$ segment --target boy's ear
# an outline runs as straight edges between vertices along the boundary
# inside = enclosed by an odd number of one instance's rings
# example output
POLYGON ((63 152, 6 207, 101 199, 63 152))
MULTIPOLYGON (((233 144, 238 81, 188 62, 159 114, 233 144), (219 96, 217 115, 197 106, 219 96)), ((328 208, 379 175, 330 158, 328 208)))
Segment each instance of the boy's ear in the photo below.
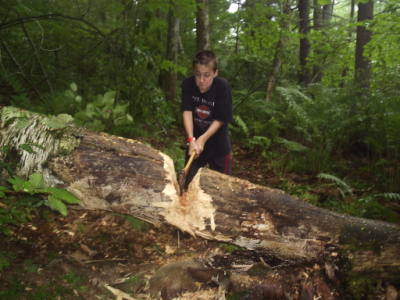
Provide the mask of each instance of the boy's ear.
POLYGON ((214 78, 218 76, 218 68, 214 73, 214 78))

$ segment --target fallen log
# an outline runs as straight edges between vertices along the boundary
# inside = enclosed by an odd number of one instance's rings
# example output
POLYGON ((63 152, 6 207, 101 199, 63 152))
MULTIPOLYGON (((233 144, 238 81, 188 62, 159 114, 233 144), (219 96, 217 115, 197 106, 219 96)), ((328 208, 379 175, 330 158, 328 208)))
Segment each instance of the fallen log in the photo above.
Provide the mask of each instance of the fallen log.
POLYGON ((21 164, 18 170, 22 176, 38 170, 46 174, 46 183, 66 188, 82 200, 81 205, 88 209, 103 209, 132 215, 156 225, 168 223, 190 234, 208 239, 228 242, 250 250, 264 251, 282 261, 300 262, 325 262, 334 264, 339 259, 346 262, 346 272, 350 274, 371 274, 375 278, 399 281, 400 277, 400 229, 397 225, 343 215, 319 208, 293 198, 283 191, 253 184, 245 180, 228 176, 206 169, 201 169, 190 184, 187 192, 180 197, 172 158, 141 142, 74 127, 70 124, 63 126, 53 126, 48 117, 13 108, 6 107, 1 110, 0 146, 7 145, 19 154, 21 164), (37 149, 36 153, 27 153, 17 146, 28 143, 43 144, 43 149, 37 149))

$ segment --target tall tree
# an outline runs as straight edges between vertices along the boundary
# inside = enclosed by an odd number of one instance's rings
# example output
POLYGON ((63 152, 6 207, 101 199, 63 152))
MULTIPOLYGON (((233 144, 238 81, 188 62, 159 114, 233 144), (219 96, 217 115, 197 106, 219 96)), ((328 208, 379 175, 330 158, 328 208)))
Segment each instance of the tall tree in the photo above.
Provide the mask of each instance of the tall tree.
POLYGON ((197 2, 196 22, 197 44, 197 49, 198 51, 211 48, 210 47, 209 26, 208 2, 208 1, 209 0, 196 0, 197 2))
MULTIPOLYGON (((334 2, 330 0, 328 4, 321 5, 319 0, 313 0, 313 29, 318 31, 322 30, 328 26, 331 20, 333 12, 333 8, 334 2)), ((311 82, 319 82, 322 78, 322 63, 323 62, 319 61, 314 64, 312 72, 313 72, 312 78, 311 82)), ((314 50, 317 55, 322 57, 323 53, 318 45, 316 45, 314 50)))
POLYGON ((275 52, 274 57, 272 64, 272 69, 268 78, 267 85, 266 97, 266 101, 270 101, 275 87, 276 81, 281 69, 283 52, 285 45, 287 41, 287 31, 289 27, 289 23, 288 19, 290 12, 290 0, 284 0, 280 5, 280 19, 279 17, 280 27, 279 38, 276 44, 275 52))
POLYGON ((180 46, 180 37, 179 33, 180 29, 180 20, 176 14, 176 4, 174 0, 170 0, 170 6, 168 16, 168 26, 167 45, 166 58, 170 63, 167 70, 162 70, 161 78, 162 82, 162 86, 167 100, 171 101, 175 99, 177 94, 177 77, 176 66, 178 59, 178 50, 180 46))
POLYGON ((357 27, 356 49, 355 54, 355 81, 358 86, 362 88, 369 88, 370 82, 371 71, 370 70, 370 61, 364 54, 364 49, 366 44, 370 41, 372 36, 372 32, 366 27, 366 21, 373 19, 373 0, 369 0, 368 2, 358 2, 358 13, 357 20, 359 25, 357 27))
POLYGON ((310 73, 307 62, 310 51, 310 43, 307 36, 309 32, 310 28, 309 22, 310 4, 310 0, 298 0, 299 20, 299 28, 300 38, 299 55, 300 67, 298 77, 299 75, 299 82, 305 84, 310 83, 310 73))

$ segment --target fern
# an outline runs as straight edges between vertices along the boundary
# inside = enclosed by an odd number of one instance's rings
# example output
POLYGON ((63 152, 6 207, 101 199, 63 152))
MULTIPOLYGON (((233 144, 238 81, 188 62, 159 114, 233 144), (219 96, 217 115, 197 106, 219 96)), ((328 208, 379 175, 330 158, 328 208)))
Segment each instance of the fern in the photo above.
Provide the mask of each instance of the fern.
POLYGON ((244 134, 246 136, 250 135, 249 134, 249 130, 247 125, 239 115, 235 115, 234 118, 235 123, 238 127, 244 134))
POLYGON ((301 104, 304 102, 307 104, 312 104, 312 99, 306 95, 301 91, 299 87, 295 86, 291 86, 287 87, 277 87, 277 91, 282 95, 285 101, 286 101, 291 112, 293 112, 298 119, 302 121, 306 125, 310 126, 312 122, 308 114, 304 108, 301 104))
POLYGON ((353 192, 351 187, 345 182, 339 178, 331 174, 323 173, 321 173, 317 175, 318 178, 328 180, 334 182, 337 186, 343 198, 344 198, 346 193, 350 195, 352 195, 353 192))
POLYGON ((290 141, 284 138, 277 138, 277 142, 285 146, 289 151, 294 152, 305 152, 309 149, 307 147, 299 143, 294 141, 290 141))
POLYGON ((386 199, 391 200, 400 200, 400 193, 384 193, 375 195, 376 197, 380 196, 386 199))

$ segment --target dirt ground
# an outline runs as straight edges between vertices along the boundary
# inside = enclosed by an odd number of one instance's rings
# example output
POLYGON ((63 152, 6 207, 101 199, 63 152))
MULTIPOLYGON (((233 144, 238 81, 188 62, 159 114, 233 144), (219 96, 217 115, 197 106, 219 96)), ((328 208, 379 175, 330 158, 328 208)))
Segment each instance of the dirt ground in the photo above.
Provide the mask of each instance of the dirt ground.
POLYGON ((116 286, 121 282, 128 282, 130 287, 136 293, 145 292, 144 277, 152 275, 156 269, 170 261, 187 258, 218 249, 218 244, 200 239, 193 238, 168 226, 157 228, 132 218, 108 212, 75 210, 71 209, 67 217, 62 217, 48 211, 42 211, 47 215, 37 217, 17 230, 13 236, 3 240, 1 248, 2 255, 12 264, 0 274, 0 299, 116 299, 113 295, 104 288, 105 284, 116 286))

